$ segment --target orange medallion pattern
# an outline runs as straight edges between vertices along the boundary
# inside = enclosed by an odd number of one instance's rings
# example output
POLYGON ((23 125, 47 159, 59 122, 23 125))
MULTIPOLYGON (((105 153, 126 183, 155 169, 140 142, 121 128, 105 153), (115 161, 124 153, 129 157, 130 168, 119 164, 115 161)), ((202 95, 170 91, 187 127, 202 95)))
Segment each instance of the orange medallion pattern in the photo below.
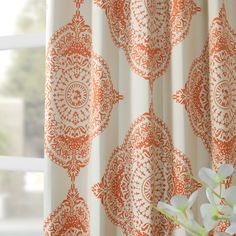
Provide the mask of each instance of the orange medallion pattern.
POLYGON ((172 46, 174 46, 181 42, 185 38, 189 31, 191 20, 192 20, 192 16, 202 9, 196 5, 196 3, 192 0, 170 0, 170 18, 171 36, 171 40, 172 46))
POLYGON ((67 197, 53 213, 51 213, 44 223, 44 232, 45 232, 44 236, 70 236, 68 235, 88 236, 90 235, 89 230, 89 211, 87 206, 84 200, 80 197, 78 192, 73 183, 68 193, 67 197))
POLYGON ((90 236, 89 221, 89 210, 85 202, 76 189, 75 182, 81 168, 87 165, 90 157, 90 152, 92 139, 104 130, 108 124, 113 107, 122 98, 113 87, 109 69, 103 58, 92 51, 92 40, 91 29, 85 22, 79 11, 82 0, 76 0, 77 10, 72 20, 68 24, 61 28, 52 36, 48 46, 46 61, 47 68, 46 93, 46 97, 45 104, 46 108, 45 137, 45 150, 48 157, 55 163, 63 167, 68 173, 71 182, 71 186, 66 199, 61 204, 45 221, 44 226, 44 236, 66 236, 71 235, 86 236, 90 236))
POLYGON ((122 98, 113 88, 111 77, 108 67, 103 58, 92 51, 91 34, 91 29, 85 22, 81 15, 77 13, 70 23, 60 29, 53 35, 48 47, 47 60, 46 106, 46 125, 45 150, 50 159, 67 170, 70 177, 73 178, 78 175, 80 168, 87 165, 90 157, 90 149, 92 138, 103 131, 108 123, 113 106, 116 103, 122 98))
POLYGON ((187 173, 191 173, 191 169, 189 161, 185 155, 184 155, 173 146, 170 134, 166 126, 161 119, 151 112, 144 114, 133 123, 122 145, 115 149, 109 161, 105 174, 102 179, 101 183, 94 185, 92 190, 97 197, 100 198, 107 214, 113 223, 121 227, 125 235, 139 236, 142 235, 148 236, 157 235, 170 235, 173 229, 173 225, 162 215, 152 208, 151 205, 155 204, 159 201, 169 201, 172 196, 176 194, 182 194, 189 195, 199 187, 199 184, 189 178, 187 173))
POLYGON ((192 17, 200 8, 196 6, 193 0, 189 0, 185 1, 181 0, 171 0, 170 2, 165 0, 93 0, 96 4, 104 9, 107 17, 111 33, 113 40, 118 47, 123 49, 133 71, 145 79, 154 80, 162 76, 165 72, 169 64, 171 53, 171 47, 175 45, 184 39, 188 32, 192 17))
POLYGON ((190 71, 188 80, 184 88, 176 92, 174 99, 179 103, 184 104, 195 134, 202 139, 207 149, 212 156, 213 162, 213 166, 216 168, 223 163, 231 163, 236 165, 235 157, 236 149, 235 135, 236 133, 236 50, 236 32, 230 26, 227 20, 225 8, 223 6, 218 17, 213 20, 209 32, 209 40, 203 50, 201 56, 194 61, 190 71))

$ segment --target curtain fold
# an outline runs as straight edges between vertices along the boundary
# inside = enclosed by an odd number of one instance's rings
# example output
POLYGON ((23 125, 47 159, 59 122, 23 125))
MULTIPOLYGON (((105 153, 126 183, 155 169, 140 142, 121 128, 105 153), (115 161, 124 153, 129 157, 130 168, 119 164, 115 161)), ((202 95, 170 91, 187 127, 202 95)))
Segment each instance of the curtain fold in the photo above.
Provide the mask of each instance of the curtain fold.
POLYGON ((151 207, 159 201, 169 201, 172 196, 178 194, 189 195, 201 186, 189 177, 189 173, 196 175, 200 167, 212 165, 216 170, 222 162, 235 164, 235 134, 236 120, 235 116, 236 92, 236 4, 235 0, 101 0, 47 0, 47 31, 45 121, 45 153, 47 162, 45 184, 45 209, 44 236, 53 236, 87 235, 96 236, 153 236, 172 235, 176 227, 151 207))

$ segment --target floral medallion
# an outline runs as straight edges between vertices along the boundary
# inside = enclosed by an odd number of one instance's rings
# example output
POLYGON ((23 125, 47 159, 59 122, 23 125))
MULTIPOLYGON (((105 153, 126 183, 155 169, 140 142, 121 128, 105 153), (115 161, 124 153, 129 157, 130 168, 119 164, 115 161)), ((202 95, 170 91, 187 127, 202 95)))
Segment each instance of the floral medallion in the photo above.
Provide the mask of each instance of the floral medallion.
POLYGON ((78 192, 74 185, 72 185, 68 193, 67 197, 55 211, 50 214, 44 223, 44 236, 67 236, 71 235, 82 236, 90 236, 89 229, 89 210, 84 200, 80 197, 78 192))
POLYGON ((196 12, 200 10, 196 5, 193 0, 189 0, 185 1, 181 0, 171 0, 170 2, 165 0, 93 0, 96 4, 104 9, 107 17, 112 37, 115 43, 118 47, 123 49, 131 67, 138 75, 146 79, 153 80, 157 79, 164 74, 168 66, 171 54, 171 47, 175 45, 184 39, 188 32, 192 17, 196 12))
POLYGON ((71 22, 57 31, 52 37, 48 47, 47 56, 47 71, 46 94, 46 118, 45 131, 46 135, 45 144, 45 150, 50 159, 68 170, 69 175, 73 178, 78 174, 81 167, 87 165, 89 158, 91 139, 98 134, 101 133, 108 124, 113 107, 122 97, 117 93, 113 87, 109 69, 103 58, 92 51, 91 34, 90 28, 79 13, 75 14, 71 22))
POLYGON ((223 6, 218 17, 213 20, 209 32, 209 40, 203 50, 201 56, 194 61, 191 67, 188 80, 184 88, 176 92, 174 97, 177 102, 184 104, 195 134, 201 138, 210 154, 212 155, 213 163, 216 168, 223 163, 231 163, 236 165, 234 156, 236 152, 236 144, 235 140, 236 128, 236 46, 236 33, 230 26, 227 20, 225 8, 223 6))
POLYGON ((169 132, 162 120, 153 113, 145 113, 133 123, 122 145, 115 149, 111 157, 104 175, 101 182, 93 186, 93 191, 96 196, 100 198, 107 214, 113 223, 121 227, 125 235, 131 235, 135 236, 144 235, 169 235, 173 229, 173 225, 162 215, 152 208, 151 205, 155 204, 159 201, 169 201, 172 196, 176 194, 184 194, 188 195, 200 186, 188 177, 191 170, 190 164, 186 156, 184 155, 173 146, 169 132))

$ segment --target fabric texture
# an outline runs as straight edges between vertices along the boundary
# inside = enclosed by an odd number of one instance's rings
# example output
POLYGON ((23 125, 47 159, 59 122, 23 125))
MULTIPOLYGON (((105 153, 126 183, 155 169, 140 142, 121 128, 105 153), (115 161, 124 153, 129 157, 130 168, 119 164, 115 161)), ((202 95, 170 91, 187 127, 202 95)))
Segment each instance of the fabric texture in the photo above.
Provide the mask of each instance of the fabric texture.
POLYGON ((212 165, 216 169, 223 163, 231 163, 236 167, 236 148, 235 139, 236 117, 236 0, 231 0, 90 0, 48 0, 46 71, 45 128, 46 180, 44 236, 114 236, 168 236, 174 234, 176 226, 151 207, 159 201, 168 201, 176 194, 189 195, 201 186, 189 176, 196 175, 200 167, 212 165))

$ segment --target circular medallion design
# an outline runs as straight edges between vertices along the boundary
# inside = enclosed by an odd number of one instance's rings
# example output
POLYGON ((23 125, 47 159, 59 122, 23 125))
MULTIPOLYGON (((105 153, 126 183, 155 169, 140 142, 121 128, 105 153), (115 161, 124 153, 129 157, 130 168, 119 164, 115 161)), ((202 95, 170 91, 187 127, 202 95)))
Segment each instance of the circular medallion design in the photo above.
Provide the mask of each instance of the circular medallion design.
POLYGON ((57 112, 60 116, 58 119, 76 129, 82 126, 88 126, 89 119, 91 114, 88 112, 91 108, 92 104, 91 97, 88 91, 91 89, 91 80, 89 68, 91 65, 90 59, 82 55, 72 54, 64 57, 63 66, 63 71, 62 75, 54 76, 54 80, 51 81, 50 86, 51 101, 55 104, 55 113, 57 112))
POLYGON ((174 148, 171 139, 168 129, 161 119, 152 113, 145 113, 133 123, 122 145, 115 149, 110 159, 104 175, 101 182, 93 186, 93 192, 101 201, 105 209, 107 214, 113 223, 121 227, 125 235, 132 235, 136 236, 143 235, 149 236, 154 235, 170 235, 173 228, 171 224, 165 217, 154 210, 151 206, 159 201, 169 201, 172 196, 176 194, 182 194, 189 195, 200 186, 194 181, 189 179, 187 173, 191 172, 191 167, 189 161, 181 152, 174 148))
POLYGON ((131 179, 132 197, 132 201, 134 206, 137 211, 137 216, 144 217, 149 221, 150 215, 150 211, 144 210, 149 208, 151 204, 155 204, 161 200, 162 200, 166 193, 168 178, 167 168, 171 168, 169 164, 166 165, 157 159, 151 160, 150 157, 145 160, 145 158, 134 164, 134 169, 132 172, 131 179))
POLYGON ((224 109, 228 109, 230 107, 231 99, 232 95, 231 90, 228 86, 228 81, 221 81, 221 82, 217 84, 214 90, 214 95, 213 95, 215 99, 215 104, 221 108, 224 109))
POLYGON ((77 109, 75 108, 80 108, 87 104, 88 98, 88 89, 86 85, 80 82, 76 81, 74 82, 73 82, 68 86, 66 90, 65 97, 67 104, 71 107, 77 109))
POLYGON ((137 28, 144 30, 139 32, 143 34, 143 37, 147 36, 147 33, 154 33, 153 37, 157 37, 155 31, 160 31, 164 28, 168 27, 168 17, 169 5, 167 1, 159 1, 157 4, 157 0, 132 0, 130 4, 131 10, 131 17, 133 14, 133 24, 137 24, 137 28))
POLYGON ((59 165, 68 170, 69 176, 73 179, 78 175, 80 168, 87 165, 90 157, 90 150, 92 138, 103 131, 108 124, 113 107, 122 97, 114 90, 109 69, 103 58, 92 51, 91 42, 91 31, 89 26, 85 22, 81 15, 77 12, 70 23, 58 30, 52 37, 47 50, 47 59, 46 105, 45 142, 45 149, 49 158, 59 165))
POLYGON ((94 0, 95 3, 104 9, 109 23, 111 34, 116 45, 124 50, 126 56, 128 61, 131 66, 132 70, 145 79, 154 80, 160 78, 165 72, 169 63, 171 52, 171 45, 175 45, 184 39, 188 32, 192 17, 193 14, 200 10, 196 5, 193 0, 188 0, 184 2, 181 0, 173 0, 169 1, 163 0, 100 0, 94 0))
POLYGON ((179 90, 174 96, 177 102, 184 104, 189 116, 189 118, 195 134, 201 138, 212 157, 215 168, 219 167, 222 163, 231 163, 236 165, 234 156, 236 151, 235 137, 236 131, 236 78, 236 33, 230 26, 227 20, 225 8, 223 6, 218 17, 214 18, 209 31, 209 40, 206 44, 200 57, 194 60, 190 70, 189 77, 184 89, 179 90))
POLYGON ((43 226, 44 230, 45 236, 57 235, 64 236, 72 235, 85 236, 90 236, 89 229, 89 210, 84 200, 80 197, 78 192, 74 185, 72 185, 68 193, 67 197, 55 211, 51 213, 45 221, 43 226))
POLYGON ((145 179, 142 184, 141 188, 142 192, 142 195, 146 201, 151 203, 155 203, 159 201, 159 195, 162 196, 163 192, 163 187, 160 180, 163 178, 161 178, 162 173, 160 172, 159 176, 157 176, 153 174, 145 178, 145 179))

